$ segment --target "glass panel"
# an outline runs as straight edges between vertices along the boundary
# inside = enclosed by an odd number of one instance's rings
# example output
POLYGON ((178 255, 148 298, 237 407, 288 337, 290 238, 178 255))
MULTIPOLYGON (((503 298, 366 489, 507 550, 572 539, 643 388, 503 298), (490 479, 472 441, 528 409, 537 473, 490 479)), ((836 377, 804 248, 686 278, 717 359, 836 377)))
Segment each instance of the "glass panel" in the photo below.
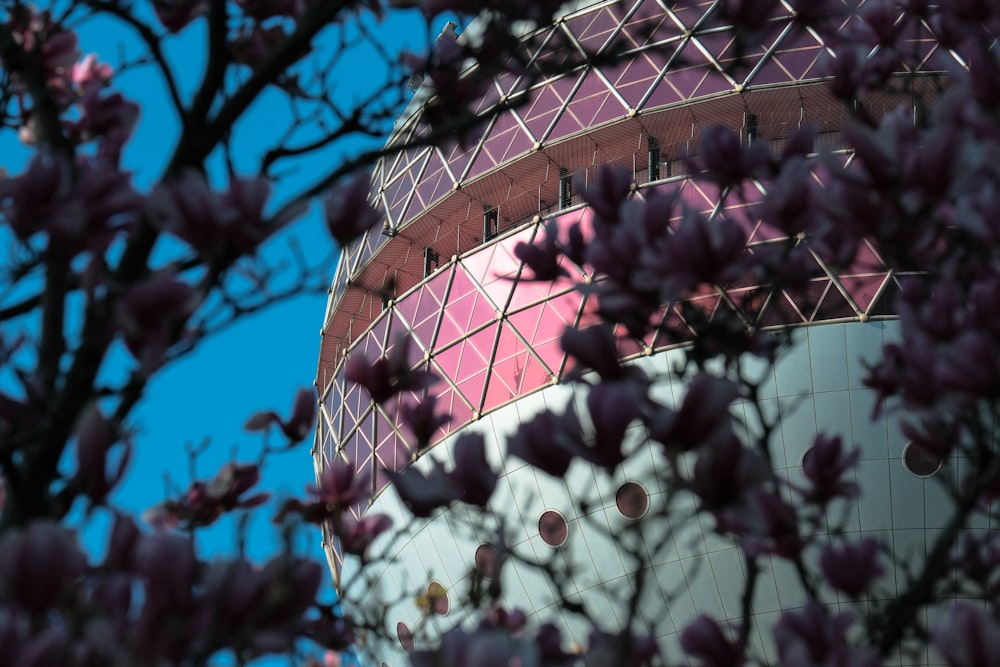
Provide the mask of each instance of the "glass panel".
POLYGON ((635 59, 605 70, 608 77, 614 84, 617 91, 627 102, 630 107, 639 108, 639 103, 653 82, 659 71, 659 67, 646 55, 640 55, 635 59))
POLYGON ((806 320, 804 315, 793 305, 786 292, 782 291, 776 294, 773 294, 760 321, 762 327, 791 324, 799 324, 806 320))
POLYGON ((492 320, 496 320, 496 306, 482 293, 460 265, 456 267, 454 280, 446 303, 443 307, 443 312, 437 338, 433 349, 438 349, 468 335, 469 332, 492 320))
POLYGON ((607 40, 611 33, 619 24, 619 19, 606 8, 598 11, 583 14, 566 21, 566 25, 577 38, 588 52, 595 52, 607 40))
POLYGON ((551 377, 550 373, 529 351, 523 340, 517 336, 509 323, 505 323, 501 328, 494 362, 492 366, 483 411, 488 411, 522 394, 548 384, 551 377))
MULTIPOLYGON (((548 86, 537 91, 528 107, 523 110, 521 114, 535 141, 541 141, 546 131, 562 104, 563 99, 554 88, 548 86)), ((556 82, 556 89, 560 84, 566 88, 565 82, 556 82)))
POLYGON ((840 276, 839 280, 845 289, 851 296, 861 310, 867 313, 872 300, 886 278, 886 274, 874 274, 876 275, 858 276, 840 276))
POLYGON ((431 204, 450 190, 452 182, 439 154, 435 151, 431 155, 429 162, 423 176, 417 186, 416 201, 412 204, 408 218, 412 218, 428 208, 431 204))
POLYGON ((459 388, 469 404, 477 409, 481 406, 483 389, 492 354, 492 350, 496 334, 496 326, 491 326, 472 335, 458 344, 435 354, 434 360, 459 388))
POLYGON ((415 341, 426 350, 431 348, 438 317, 441 310, 441 302, 449 284, 452 270, 448 269, 441 271, 418 289, 399 301, 394 308, 407 323, 415 341))

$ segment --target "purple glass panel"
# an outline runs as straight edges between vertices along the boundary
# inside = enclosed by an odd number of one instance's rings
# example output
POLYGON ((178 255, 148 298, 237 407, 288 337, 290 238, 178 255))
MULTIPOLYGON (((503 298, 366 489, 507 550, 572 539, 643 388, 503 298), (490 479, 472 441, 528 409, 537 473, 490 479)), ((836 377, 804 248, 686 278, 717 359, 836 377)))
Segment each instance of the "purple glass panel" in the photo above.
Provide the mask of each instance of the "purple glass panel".
POLYGON ((883 273, 888 269, 882 259, 872 248, 869 241, 867 240, 859 244, 853 265, 851 267, 851 272, 860 274, 875 273, 883 273))
POLYGON ((856 276, 839 276, 839 280, 846 290, 862 311, 867 312, 875 295, 883 283, 886 278, 886 274, 874 274, 876 275, 856 276))
POLYGON ((445 168, 441 158, 435 150, 429 159, 429 163, 423 176, 417 186, 416 196, 418 201, 411 208, 409 216, 411 218, 428 208, 438 198, 447 192, 451 187, 452 181, 445 168))
POLYGON ((390 482, 384 470, 397 471, 403 468, 410 461, 410 451, 405 440, 397 433, 392 424, 381 411, 377 411, 375 418, 376 435, 378 439, 378 445, 375 452, 376 459, 375 463, 376 473, 375 488, 377 493, 390 482))
POLYGON ((791 324, 798 324, 806 321, 806 316, 800 312, 788 297, 784 290, 772 295, 762 315, 759 319, 760 326, 764 327, 791 324))
POLYGON ((508 147, 513 139, 512 133, 516 131, 523 131, 510 113, 501 113, 497 118, 484 143, 484 147, 476 157, 467 177, 470 179, 495 167, 499 164, 508 147))
POLYGON ((856 310, 843 295, 839 289, 832 282, 824 297, 816 310, 813 320, 818 321, 843 317, 851 317, 856 315, 856 310))
POLYGON ((608 7, 598 11, 582 14, 567 21, 566 25, 577 38, 588 52, 596 52, 608 38, 613 30, 619 25, 619 19, 613 15, 608 7))
POLYGON ((641 100, 659 72, 659 67, 647 56, 643 54, 632 60, 625 63, 621 63, 605 71, 609 79, 613 82, 616 89, 632 108, 638 108, 641 100))
POLYGON ((495 86, 492 81, 486 87, 483 95, 473 109, 474 113, 479 114, 492 108, 500 101, 500 94, 496 84, 495 86))
POLYGON ((668 75, 654 84, 654 88, 649 97, 642 106, 643 110, 653 109, 664 105, 673 104, 682 101, 684 98, 680 92, 670 83, 668 75))
POLYGON ((345 388, 345 393, 343 402, 343 406, 345 410, 344 416, 343 433, 350 431, 360 418, 364 409, 370 404, 370 399, 366 391, 359 385, 348 382, 345 388))
POLYGON ((337 377, 339 378, 330 384, 328 393, 324 403, 327 413, 330 417, 330 434, 335 441, 339 441, 341 434, 341 425, 343 409, 342 377, 337 377))
POLYGON ((717 75, 714 71, 703 65, 681 69, 671 72, 668 76, 669 82, 677 91, 681 99, 688 100, 696 96, 696 92, 701 86, 707 77, 713 74, 717 75))
POLYGON ((363 424, 355 433, 349 436, 346 441, 344 451, 349 461, 353 462, 356 470, 360 473, 366 471, 370 471, 372 466, 372 456, 373 448, 369 436, 366 432, 371 426, 367 424, 363 424))
POLYGON ((398 226, 402 224, 404 220, 406 211, 410 201, 410 195, 416 186, 415 181, 417 172, 414 168, 404 173, 402 177, 386 191, 387 199, 390 203, 389 218, 398 226))
MULTIPOLYGON (((536 141, 541 141, 544 137, 546 131, 564 101, 554 88, 546 87, 535 92, 534 98, 528 107, 522 111, 522 118, 536 141)), ((561 83, 565 88, 565 82, 556 82, 556 89, 561 83)))
POLYGON ((395 309, 404 320, 409 323, 409 329, 412 333, 415 340, 425 349, 430 349, 433 343, 434 333, 441 308, 441 302, 449 284, 452 270, 448 269, 440 272, 414 292, 399 300, 395 305, 395 309))
POLYGON ((438 404, 438 411, 451 416, 451 421, 440 428, 431 439, 431 444, 438 442, 452 432, 470 422, 472 415, 472 409, 453 388, 445 383, 440 383, 431 390, 437 390, 438 404))
POLYGON ((692 207, 695 210, 707 213, 712 211, 719 200, 721 193, 719 186, 709 182, 702 182, 696 183, 693 181, 683 181, 681 188, 681 196, 685 203, 692 207))
MULTIPOLYGON (((470 132, 468 142, 464 145, 457 143, 453 145, 450 151, 446 149, 443 153, 448 156, 447 160, 450 167, 456 178, 461 178, 464 172, 475 153, 481 133, 474 133, 470 132)), ((482 131, 485 132, 485 126, 482 131)))
POLYGON ((638 46, 665 41, 669 39, 678 37, 682 33, 675 23, 655 3, 647 2, 634 13, 624 27, 623 32, 629 36, 629 42, 638 46))

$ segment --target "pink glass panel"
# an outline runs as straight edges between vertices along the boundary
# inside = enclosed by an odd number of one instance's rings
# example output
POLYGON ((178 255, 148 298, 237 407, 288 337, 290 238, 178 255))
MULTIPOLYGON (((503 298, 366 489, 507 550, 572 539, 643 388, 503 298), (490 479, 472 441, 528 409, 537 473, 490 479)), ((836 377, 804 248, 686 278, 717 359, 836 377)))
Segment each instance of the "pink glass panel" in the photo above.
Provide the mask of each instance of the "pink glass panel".
MULTIPOLYGON (((462 264, 472 279, 479 283, 482 289, 499 308, 503 308, 506 304, 509 297, 520 261, 513 257, 509 248, 513 245, 511 240, 506 240, 487 247, 481 251, 462 260, 462 264)), ((516 238, 523 238, 524 234, 519 234, 516 238)))
POLYGON ((528 342, 530 346, 553 374, 558 374, 564 356, 561 346, 560 339, 567 326, 573 326, 580 301, 580 294, 572 292, 557 298, 556 302, 544 303, 509 316, 509 321, 528 342))
POLYGON ((458 387, 469 404, 476 409, 480 407, 496 331, 495 327, 488 327, 456 345, 435 354, 435 360, 445 373, 458 387))
POLYGON ((468 276, 458 265, 447 301, 444 306, 440 325, 434 349, 438 349, 468 335, 469 332, 490 321, 496 319, 496 308, 468 276))
POLYGON ((491 369, 483 411, 492 409, 520 395, 548 384, 551 376, 549 372, 528 350, 524 342, 514 332, 509 324, 505 323, 501 329, 495 359, 491 369))

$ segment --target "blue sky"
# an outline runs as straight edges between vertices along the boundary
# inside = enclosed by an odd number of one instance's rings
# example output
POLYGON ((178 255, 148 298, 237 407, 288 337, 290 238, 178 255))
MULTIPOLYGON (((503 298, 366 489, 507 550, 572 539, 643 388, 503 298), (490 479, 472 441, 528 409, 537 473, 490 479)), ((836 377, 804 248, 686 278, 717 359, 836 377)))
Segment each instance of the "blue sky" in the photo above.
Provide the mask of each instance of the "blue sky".
MULTIPOLYGON (((182 489, 190 480, 185 446, 210 441, 210 447, 198 460, 197 475, 209 478, 226 460, 249 461, 256 458, 262 440, 256 435, 243 432, 242 425, 252 412, 270 408, 287 415, 296 389, 314 383, 326 294, 306 294, 251 316, 202 344, 197 351, 157 374, 131 422, 137 431, 135 456, 126 480, 113 496, 119 505, 137 513, 165 498, 164 474, 182 489)), ((147 65, 126 70, 115 77, 115 87, 142 106, 142 117, 123 158, 139 189, 146 192, 157 179, 181 132, 156 71, 147 65)), ((235 142, 236 170, 251 175, 264 149, 273 145, 275 132, 285 117, 285 108, 277 94, 267 94, 239 126, 235 142)), ((96 52, 100 59, 118 68, 123 61, 142 55, 142 46, 131 33, 113 22, 90 19, 77 24, 83 53, 96 52)), ((294 451, 271 458, 261 486, 281 497, 303 494, 303 486, 313 481, 310 439, 294 451)), ((182 35, 165 40, 164 47, 186 96, 197 86, 204 63, 204 25, 192 25, 182 35)), ((332 256, 332 242, 324 231, 317 204, 303 220, 271 241, 264 256, 278 262, 287 252, 289 238, 295 237, 314 262, 332 256)), ((360 48, 339 64, 337 100, 345 106, 364 93, 365 87, 380 83, 384 74, 370 50, 360 48)), ((391 13, 384 23, 373 27, 391 51, 425 49, 427 35, 417 14, 391 13)), ((251 557, 264 558, 280 549, 279 535, 270 524, 267 510, 251 523, 248 544, 251 557)), ((202 555, 232 552, 236 543, 235 525, 232 521, 220 523, 201 543, 202 555)), ((13 175, 20 171, 29 154, 10 132, 0 138, 0 164, 13 175)), ((372 146, 372 140, 340 143, 313 162, 302 165, 301 173, 310 175, 341 156, 372 146)), ((84 534, 96 558, 102 551, 102 520, 84 534)), ((318 531, 304 537, 302 549, 322 560, 318 531)), ((109 374, 124 373, 131 358, 121 352, 107 370, 109 374)), ((221 159, 212 159, 213 180, 219 181, 221 159)), ((328 50, 334 42, 328 34, 317 46, 328 50)), ((335 260, 325 267, 327 281, 334 275, 335 260)), ((275 192, 276 202, 287 196, 287 188, 275 192)), ((0 386, 10 386, 8 377, 0 386)))

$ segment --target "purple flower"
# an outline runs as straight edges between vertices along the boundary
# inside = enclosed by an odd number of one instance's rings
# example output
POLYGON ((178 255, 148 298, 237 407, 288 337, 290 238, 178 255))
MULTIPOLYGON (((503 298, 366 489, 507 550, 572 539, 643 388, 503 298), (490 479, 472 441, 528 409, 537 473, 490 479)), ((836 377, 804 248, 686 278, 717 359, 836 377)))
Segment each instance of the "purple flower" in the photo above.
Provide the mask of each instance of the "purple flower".
POLYGON ((392 519, 385 514, 368 514, 360 518, 355 517, 352 512, 344 512, 335 523, 334 528, 335 535, 340 539, 341 545, 346 553, 364 557, 373 541, 382 533, 389 529, 392 524, 392 519))
POLYGON ((653 418, 650 428, 651 437, 665 446, 668 452, 687 451, 727 440, 731 434, 731 417, 728 406, 739 396, 739 388, 732 381, 705 373, 699 373, 690 383, 680 409, 675 412, 665 407, 660 408, 653 418))
POLYGON ((95 504, 102 504, 108 493, 116 486, 123 476, 131 456, 131 443, 123 442, 123 451, 114 469, 108 472, 108 455, 110 450, 118 440, 111 424, 106 420, 98 409, 93 406, 84 412, 77 431, 77 471, 73 482, 76 488, 85 495, 95 504))
POLYGON ((878 559, 881 542, 873 537, 866 537, 857 542, 845 544, 839 547, 833 546, 825 546, 822 551, 820 561, 821 570, 828 583, 834 588, 853 598, 857 598, 864 594, 877 578, 884 573, 884 569, 878 559))
POLYGON ((558 227, 557 221, 549 221, 544 228, 544 234, 536 234, 536 242, 532 244, 523 242, 518 242, 514 249, 514 254, 531 272, 531 276, 525 275, 523 271, 520 275, 520 280, 554 281, 569 274, 559 263, 562 253, 557 243, 558 227), (540 236, 545 237, 538 242, 540 236))
POLYGON ((331 519, 335 519, 345 512, 348 508, 365 506, 371 494, 371 479, 369 473, 358 475, 354 465, 337 455, 320 473, 318 487, 307 485, 306 490, 315 500, 306 504, 296 499, 287 500, 274 518, 275 522, 281 522, 288 514, 299 514, 305 522, 320 524, 331 519))
MULTIPOLYGON (((608 326, 596 325, 583 329, 578 329, 574 327, 566 327, 560 339, 561 347, 569 356, 573 357, 583 369, 592 370, 598 373, 602 380, 616 380, 624 377, 629 373, 618 361, 619 356, 614 336, 608 326)), ((574 369, 574 375, 579 375, 579 369, 574 369)))
POLYGON ((150 373, 160 366, 168 349, 182 337, 184 325, 198 306, 201 298, 191 286, 166 274, 158 274, 149 280, 131 287, 119 301, 116 318, 127 348, 141 364, 144 371, 150 373))
POLYGON ((807 453, 803 461, 803 472, 810 485, 805 491, 804 496, 808 502, 824 505, 835 498, 854 498, 860 491, 855 481, 844 479, 857 464, 861 453, 858 449, 846 450, 839 435, 831 437, 821 433, 816 435, 813 446, 807 453))
POLYGON ((54 523, 46 521, 35 521, 22 529, 7 533, 0 543, 0 598, 5 598, 30 614, 40 614, 51 608, 63 597, 71 594, 76 585, 76 579, 86 572, 87 564, 86 557, 77 544, 76 537, 72 532, 54 523))
POLYGON ((641 416, 641 407, 646 398, 645 388, 636 382, 624 381, 599 383, 591 388, 587 397, 588 412, 594 428, 594 444, 586 449, 583 456, 591 462, 608 470, 613 470, 626 459, 622 446, 627 428, 635 420, 641 416))
POLYGON ((653 664, 659 657, 659 648, 655 639, 648 636, 642 636, 626 633, 609 634, 594 626, 589 636, 587 649, 584 660, 585 665, 615 665, 619 667, 646 667, 653 664))
POLYGON ((386 471, 402 501, 416 517, 428 517, 436 509, 449 504, 459 499, 463 492, 439 462, 432 461, 431 469, 426 475, 412 466, 401 472, 386 471))
POLYGON ((414 451, 420 451, 429 446, 431 439, 436 431, 450 422, 452 418, 448 413, 436 413, 437 397, 430 394, 425 394, 416 402, 407 400, 401 401, 399 409, 401 421, 413 436, 414 451))
POLYGON ((723 125, 710 125, 702 131, 699 156, 702 165, 695 165, 695 169, 703 172, 704 177, 724 186, 736 185, 745 179, 762 174, 769 161, 768 149, 765 142, 757 142, 746 148, 742 146, 740 137, 731 129, 723 125))
POLYGON ((849 646, 845 637, 846 630, 851 624, 851 618, 845 614, 831 616, 825 608, 812 599, 801 609, 784 613, 774 628, 773 632, 781 664, 787 667, 878 667, 881 663, 877 654, 870 649, 849 646))
POLYGON ((581 426, 575 412, 568 410, 563 414, 559 415, 546 411, 540 413, 529 422, 521 424, 520 428, 508 441, 508 454, 522 459, 531 465, 555 477, 561 477, 565 475, 573 458, 586 456, 586 446, 584 445, 581 426))
POLYGON ((407 336, 403 335, 398 337, 385 355, 372 362, 357 351, 348 358, 345 368, 345 378, 349 381, 359 384, 367 390, 373 401, 380 404, 384 403, 394 396, 404 391, 421 392, 434 384, 440 379, 436 374, 428 370, 411 368, 410 351, 411 339, 407 336))
POLYGON ((740 647, 732 641, 715 620, 707 616, 699 616, 682 631, 680 638, 681 647, 689 655, 700 660, 701 667, 738 667, 746 662, 746 657, 740 647))
POLYGON ((332 237, 342 248, 347 247, 350 243, 378 225, 382 216, 368 202, 371 191, 370 177, 367 173, 359 172, 350 180, 334 189, 323 202, 327 226, 332 237))
POLYGON ((602 166, 597 171, 594 185, 588 188, 581 188, 583 198, 593 209, 595 214, 605 223, 613 223, 619 219, 619 208, 628 196, 633 186, 633 178, 631 173, 622 167, 602 166))
POLYGON ((959 602, 952 605, 946 612, 941 614, 931 630, 931 642, 944 658, 949 667, 989 667, 995 664, 1000 651, 1000 623, 976 606, 966 602, 959 602))
POLYGON ((486 506, 496 486, 498 477, 487 461, 483 436, 478 433, 465 433, 458 437, 454 445, 455 468, 448 475, 460 492, 460 498, 463 502, 481 507, 486 506))
POLYGON ((296 394, 293 404, 292 412, 287 421, 281 419, 274 411, 266 411, 253 414, 247 421, 243 427, 248 431, 258 431, 266 429, 273 423, 277 424, 290 443, 299 442, 311 433, 314 424, 316 408, 315 393, 313 389, 300 388, 296 394))
POLYGON ((242 495, 258 483, 260 478, 259 467, 255 464, 245 464, 227 463, 220 469, 215 478, 208 482, 194 481, 181 498, 167 501, 148 510, 145 515, 146 521, 159 528, 170 528, 182 524, 188 527, 198 527, 211 525, 225 513, 240 509, 257 507, 267 501, 271 495, 267 493, 258 493, 248 497, 242 495))
POLYGON ((158 19, 170 32, 175 33, 179 32, 196 18, 204 12, 207 4, 204 0, 154 0, 153 5, 158 19))

